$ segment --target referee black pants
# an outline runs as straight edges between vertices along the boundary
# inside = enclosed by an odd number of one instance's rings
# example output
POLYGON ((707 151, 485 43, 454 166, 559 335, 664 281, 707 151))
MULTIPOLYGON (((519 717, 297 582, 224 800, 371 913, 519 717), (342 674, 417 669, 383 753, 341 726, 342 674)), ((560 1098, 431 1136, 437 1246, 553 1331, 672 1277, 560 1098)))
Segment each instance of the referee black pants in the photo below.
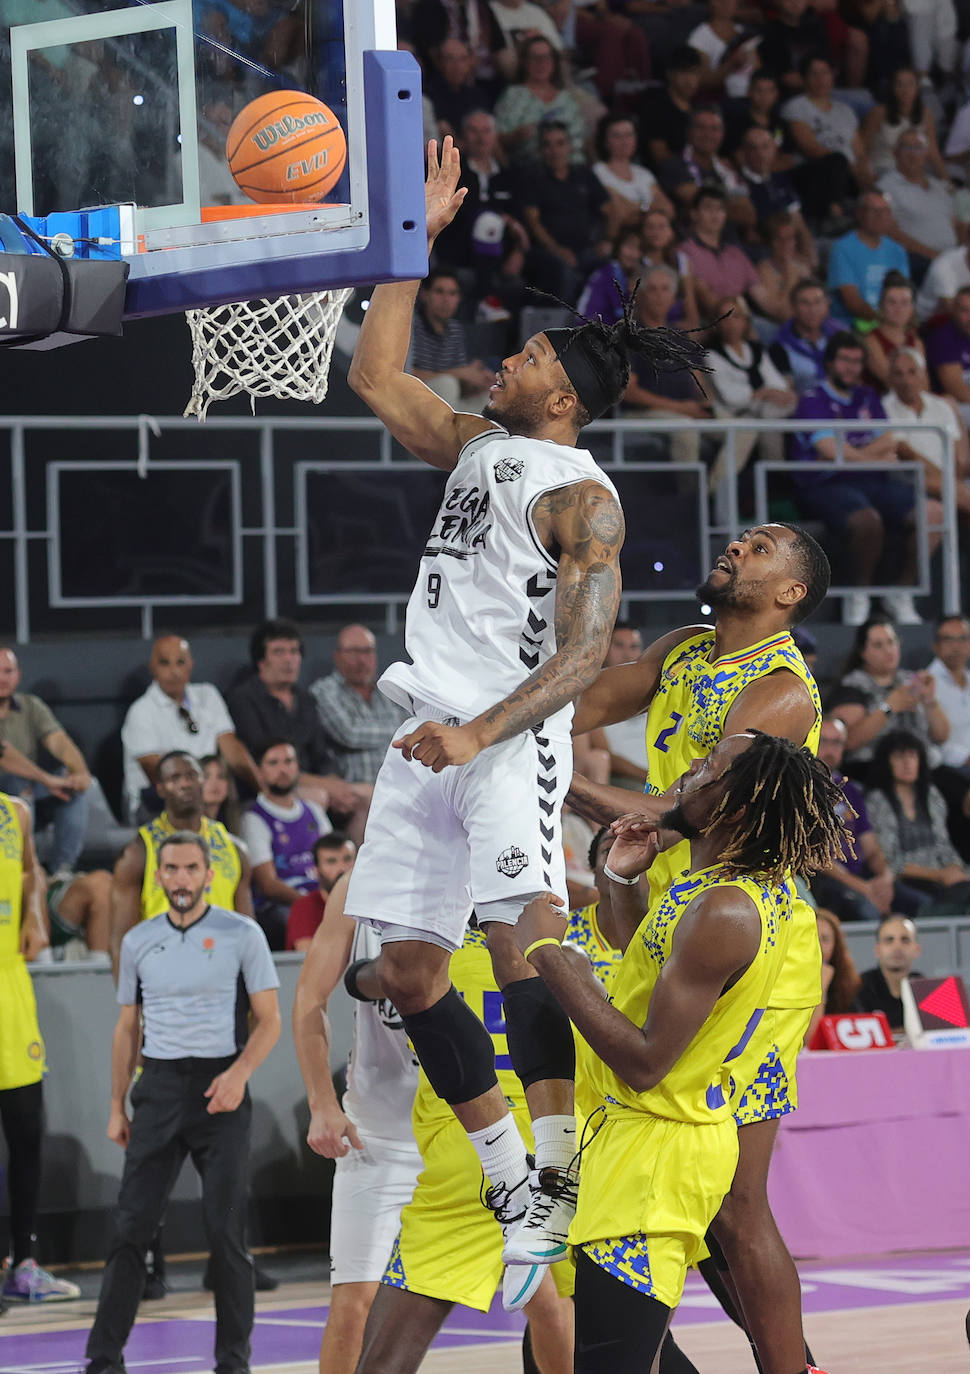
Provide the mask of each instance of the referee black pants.
POLYGON ((253 1265, 245 1243, 251 1105, 248 1091, 236 1112, 208 1114, 204 1092, 213 1078, 232 1063, 234 1057, 223 1059, 145 1060, 143 1073, 131 1091, 132 1123, 116 1214, 116 1234, 105 1267, 97 1311, 87 1344, 88 1374, 111 1374, 124 1369, 123 1351, 134 1322, 146 1278, 145 1254, 160 1222, 184 1159, 190 1155, 202 1181, 204 1227, 211 1255, 211 1271, 216 1313, 215 1374, 248 1374, 254 1307, 253 1265))

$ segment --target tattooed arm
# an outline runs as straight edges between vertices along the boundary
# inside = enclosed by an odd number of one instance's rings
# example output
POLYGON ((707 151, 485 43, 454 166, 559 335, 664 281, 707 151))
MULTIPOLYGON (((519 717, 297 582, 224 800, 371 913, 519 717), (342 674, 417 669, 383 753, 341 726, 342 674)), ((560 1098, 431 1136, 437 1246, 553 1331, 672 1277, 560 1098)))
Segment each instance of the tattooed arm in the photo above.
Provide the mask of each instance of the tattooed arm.
POLYGON ((545 493, 535 504, 533 519, 536 534, 546 548, 559 548, 555 619, 557 652, 508 696, 465 725, 456 728, 428 721, 393 744, 409 759, 414 759, 438 772, 447 766, 467 763, 487 747, 513 737, 539 723, 575 699, 596 678, 607 650, 619 603, 621 585, 618 561, 625 531, 622 512, 616 498, 597 481, 585 481, 545 493))

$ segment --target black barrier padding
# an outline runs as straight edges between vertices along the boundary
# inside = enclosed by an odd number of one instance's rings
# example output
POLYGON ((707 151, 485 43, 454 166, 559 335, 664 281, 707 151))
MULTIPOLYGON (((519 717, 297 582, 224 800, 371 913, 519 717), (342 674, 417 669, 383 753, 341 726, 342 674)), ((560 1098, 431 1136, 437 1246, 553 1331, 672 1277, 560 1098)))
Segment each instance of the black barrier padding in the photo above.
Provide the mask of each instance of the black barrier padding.
POLYGON ((0 253, 0 339, 6 340, 21 336, 43 337, 58 330, 63 312, 65 296, 65 277, 59 262, 48 256, 0 253))
POLYGON ((0 253, 0 347, 15 347, 37 342, 58 332, 73 337, 108 337, 121 335, 126 283, 130 268, 128 262, 75 259, 64 260, 50 255, 0 253))
POLYGON ((65 309, 59 328, 71 334, 97 336, 121 336, 126 283, 129 272, 129 263, 120 261, 69 260, 64 264, 67 272, 65 309))

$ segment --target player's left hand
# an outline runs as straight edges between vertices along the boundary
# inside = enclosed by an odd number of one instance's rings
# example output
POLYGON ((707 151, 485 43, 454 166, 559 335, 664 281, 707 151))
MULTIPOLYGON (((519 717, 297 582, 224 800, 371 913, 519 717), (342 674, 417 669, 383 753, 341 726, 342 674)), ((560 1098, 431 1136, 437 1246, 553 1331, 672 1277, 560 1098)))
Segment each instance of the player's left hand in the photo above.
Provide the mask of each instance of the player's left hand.
POLYGON ((27 963, 33 962, 43 950, 49 946, 49 937, 38 920, 25 920, 21 929, 20 952, 27 963))
POLYGON ((232 1065, 214 1078, 203 1095, 209 1099, 207 1114, 216 1114, 236 1110, 242 1102, 246 1087, 246 1078, 232 1065))
POLYGON ((393 747, 401 750, 406 760, 416 761, 438 773, 448 766, 458 766, 470 762, 481 752, 482 746, 470 725, 452 726, 436 722, 428 721, 419 725, 417 729, 393 741, 393 747))
POLYGON ((547 892, 531 900, 525 907, 514 928, 514 937, 517 946, 522 953, 537 940, 551 937, 559 941, 564 938, 567 915, 562 899, 552 892, 547 892))
POLYGON ((467 188, 457 188, 461 170, 459 151, 451 135, 446 135, 442 142, 439 161, 437 140, 430 140, 427 152, 427 175, 425 189, 427 232, 430 245, 441 231, 453 220, 467 194, 467 188))
POLYGON ((631 878, 646 872, 659 853, 659 835, 655 823, 640 813, 629 813, 613 822, 611 829, 614 839, 606 861, 610 869, 620 877, 631 878))

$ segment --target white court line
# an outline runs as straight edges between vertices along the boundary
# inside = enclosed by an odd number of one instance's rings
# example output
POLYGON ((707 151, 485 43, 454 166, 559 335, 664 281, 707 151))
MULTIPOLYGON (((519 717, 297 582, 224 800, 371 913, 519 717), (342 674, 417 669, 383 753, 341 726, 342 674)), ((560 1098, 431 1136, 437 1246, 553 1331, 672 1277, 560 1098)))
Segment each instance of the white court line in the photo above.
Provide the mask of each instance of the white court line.
MULTIPOLYGON (((0 1366, 0 1374, 79 1374, 85 1363, 59 1361, 51 1363, 35 1363, 27 1365, 9 1366, 0 1366)), ((197 1361, 199 1357, 167 1357, 160 1359, 135 1361, 126 1359, 126 1367, 130 1369, 156 1367, 160 1365, 186 1365, 197 1361)), ((197 1367, 199 1374, 204 1374, 208 1367, 208 1360, 197 1367)))

